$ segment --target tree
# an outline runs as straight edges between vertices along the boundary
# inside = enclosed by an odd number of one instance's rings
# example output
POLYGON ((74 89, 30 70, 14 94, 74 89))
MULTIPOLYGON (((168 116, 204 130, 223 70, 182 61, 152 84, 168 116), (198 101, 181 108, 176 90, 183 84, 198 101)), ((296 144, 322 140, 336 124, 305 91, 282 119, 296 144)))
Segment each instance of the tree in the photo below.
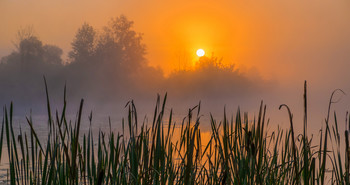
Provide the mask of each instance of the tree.
POLYGON ((115 18, 110 21, 107 27, 105 27, 105 38, 110 38, 118 45, 122 52, 122 57, 120 61, 120 66, 128 70, 128 71, 137 69, 145 65, 146 61, 144 57, 145 53, 145 46, 142 42, 142 34, 138 33, 133 30, 133 26, 134 22, 129 20, 123 15, 115 18))
POLYGON ((121 46, 117 43, 115 42, 113 38, 110 34, 104 33, 105 34, 100 35, 96 45, 95 51, 95 55, 94 55, 97 60, 103 64, 100 65, 111 65, 113 62, 113 64, 118 66, 119 64, 120 63, 115 61, 121 61, 122 51, 121 46))
POLYGON ((52 45, 44 45, 43 48, 43 61, 48 64, 58 65, 62 65, 62 61, 61 57, 63 53, 62 49, 56 46, 52 45))
POLYGON ((18 52, 16 51, 14 51, 8 55, 1 58, 0 63, 0 64, 4 66, 5 65, 13 64, 17 62, 18 64, 20 60, 20 56, 18 52))
POLYGON ((85 61, 91 59, 94 53, 94 44, 95 40, 96 32, 93 27, 86 23, 84 23, 78 30, 72 43, 71 42, 72 47, 72 51, 69 52, 69 57, 72 61, 79 62, 85 61))
POLYGON ((17 32, 15 40, 13 43, 17 50, 19 50, 20 46, 20 43, 24 40, 29 39, 27 38, 37 37, 34 30, 33 26, 27 26, 23 28, 20 28, 17 32))
POLYGON ((16 67, 20 67, 19 66, 27 68, 28 67, 32 67, 37 68, 37 65, 50 64, 61 65, 62 63, 61 54, 62 56, 63 52, 59 47, 52 45, 43 45, 42 41, 36 36, 34 34, 32 27, 26 27, 28 28, 20 29, 17 33, 17 40, 14 44, 17 49, 7 56, 1 58, 1 63, 4 65, 10 65, 16 67))
POLYGON ((19 46, 19 52, 21 59, 21 63, 31 64, 36 63, 40 63, 42 60, 43 52, 44 52, 42 43, 37 37, 33 36, 30 37, 22 40, 21 39, 19 46))
POLYGON ((6 65, 19 66, 27 66, 40 63, 42 62, 42 57, 44 52, 42 42, 35 36, 31 36, 29 37, 21 37, 21 41, 20 39, 17 44, 16 42, 15 45, 17 49, 7 56, 5 56, 1 58, 1 63, 6 65))

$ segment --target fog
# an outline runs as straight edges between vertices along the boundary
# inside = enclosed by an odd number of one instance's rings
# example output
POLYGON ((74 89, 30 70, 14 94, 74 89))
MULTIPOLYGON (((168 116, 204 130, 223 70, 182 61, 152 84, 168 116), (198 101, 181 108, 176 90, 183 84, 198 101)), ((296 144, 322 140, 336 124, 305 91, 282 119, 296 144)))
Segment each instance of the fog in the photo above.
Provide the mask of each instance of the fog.
POLYGON ((174 106, 186 106, 185 110, 201 101, 210 104, 223 107, 228 100, 244 100, 258 95, 266 91, 268 87, 272 87, 272 82, 262 80, 259 75, 252 72, 242 72, 234 65, 228 65, 224 63, 222 58, 218 58, 214 55, 200 57, 193 66, 172 71, 169 75, 165 76, 163 70, 149 65, 149 61, 145 58, 146 46, 142 41, 142 35, 133 29, 133 21, 128 20, 126 16, 122 15, 111 19, 109 23, 104 27, 102 32, 97 32, 94 27, 84 22, 76 32, 76 36, 71 43, 72 49, 68 54, 69 60, 65 62, 62 59, 63 51, 57 46, 43 43, 34 32, 32 27, 23 28, 17 32, 16 50, 1 59, 1 85, 4 89, 1 93, 1 103, 6 104, 13 100, 20 109, 45 111, 46 105, 44 78, 47 80, 49 95, 53 97, 53 101, 59 105, 63 100, 64 86, 67 90, 67 98, 75 102, 82 98, 86 99, 94 111, 112 113, 108 110, 112 105, 122 106, 129 100, 138 100, 141 104, 149 102, 153 105, 157 94, 164 96, 168 93, 170 102, 174 101, 174 106))
MULTIPOLYGON (((152 111, 158 93, 162 96, 168 93, 167 109, 174 108, 176 114, 184 115, 189 108, 201 103, 203 115, 211 112, 219 118, 223 114, 224 106, 229 113, 236 112, 238 106, 252 115, 257 115, 261 99, 267 104, 268 115, 272 129, 278 125, 288 126, 288 117, 286 111, 278 109, 279 105, 286 104, 290 106, 297 124, 302 121, 304 80, 308 82, 308 99, 309 121, 312 132, 317 133, 326 117, 329 99, 333 90, 340 88, 346 93, 350 93, 349 79, 350 39, 350 3, 346 1, 305 1, 282 2, 272 0, 267 2, 249 2, 223 1, 214 2, 192 1, 161 2, 154 0, 145 2, 133 1, 79 1, 71 2, 65 1, 55 2, 37 1, 30 3, 22 1, 0 2, 1 21, 7 29, 0 29, 0 88, 0 104, 4 105, 14 101, 17 114, 29 114, 31 109, 34 114, 43 114, 46 110, 45 90, 43 76, 47 79, 50 97, 54 106, 61 108, 63 100, 63 90, 66 83, 69 110, 74 113, 81 97, 86 100, 86 113, 92 111, 98 114, 111 115, 125 111, 124 106, 130 100, 134 99, 141 113, 148 113, 152 111), (204 48, 208 54, 200 59, 193 54, 197 48, 204 48)), ((338 114, 342 130, 346 112, 349 108, 350 98, 338 92, 334 98, 340 102, 332 105, 338 114)))

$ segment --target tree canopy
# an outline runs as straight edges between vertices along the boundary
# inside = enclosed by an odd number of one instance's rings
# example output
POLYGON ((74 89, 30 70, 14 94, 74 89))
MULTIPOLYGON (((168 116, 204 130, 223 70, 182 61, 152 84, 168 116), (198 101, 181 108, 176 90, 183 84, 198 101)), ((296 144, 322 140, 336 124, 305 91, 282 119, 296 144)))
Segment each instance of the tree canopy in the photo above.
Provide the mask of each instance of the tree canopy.
POLYGON ((17 43, 15 43, 16 49, 9 55, 2 58, 1 61, 2 64, 6 64, 14 66, 23 67, 25 66, 29 68, 35 67, 35 68, 39 65, 45 64, 63 65, 61 57, 63 53, 62 49, 54 45, 43 44, 41 40, 36 36, 28 29, 24 29, 19 31, 18 32, 17 40, 18 39, 17 43))
POLYGON ((94 44, 95 40, 96 32, 93 27, 86 23, 84 23, 78 30, 72 43, 71 42, 72 49, 73 50, 69 52, 69 57, 72 61, 77 62, 83 62, 89 60, 93 56, 94 52, 94 44))
POLYGON ((78 30, 72 43, 72 50, 68 53, 72 63, 73 62, 87 62, 91 61, 99 64, 100 65, 111 65, 108 67, 113 67, 122 71, 126 71, 130 72, 136 69, 146 65, 146 61, 144 57, 145 53, 145 46, 142 42, 142 34, 133 30, 133 21, 129 21, 123 14, 121 16, 111 19, 106 27, 105 26, 101 32, 97 33, 93 27, 86 23, 83 24, 78 30))

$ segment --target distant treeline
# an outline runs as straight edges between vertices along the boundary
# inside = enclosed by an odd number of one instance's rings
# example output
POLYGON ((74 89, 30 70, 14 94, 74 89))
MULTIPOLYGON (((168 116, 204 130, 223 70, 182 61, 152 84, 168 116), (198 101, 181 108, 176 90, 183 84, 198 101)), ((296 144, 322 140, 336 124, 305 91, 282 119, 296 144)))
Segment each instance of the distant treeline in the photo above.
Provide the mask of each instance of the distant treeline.
POLYGON ((248 95, 263 87, 263 80, 254 80, 242 74, 233 66, 224 65, 217 57, 201 57, 194 68, 175 71, 165 78, 160 68, 150 67, 145 57, 146 47, 142 40, 142 35, 133 29, 133 21, 128 20, 124 15, 109 20, 109 24, 99 31, 85 22, 78 30, 71 44, 71 50, 68 54, 68 61, 62 61, 62 49, 54 45, 45 44, 35 35, 31 29, 23 29, 18 32, 15 50, 7 56, 1 58, 0 67, 0 104, 8 103, 13 100, 20 105, 31 105, 36 102, 41 102, 44 93, 43 75, 47 78, 51 94, 61 94, 64 84, 67 84, 67 90, 70 97, 77 98, 85 97, 101 103, 116 101, 122 97, 130 98, 135 97, 147 98, 154 97, 155 93, 163 93, 167 91, 174 98, 188 99, 195 96, 199 98, 207 98, 248 95))

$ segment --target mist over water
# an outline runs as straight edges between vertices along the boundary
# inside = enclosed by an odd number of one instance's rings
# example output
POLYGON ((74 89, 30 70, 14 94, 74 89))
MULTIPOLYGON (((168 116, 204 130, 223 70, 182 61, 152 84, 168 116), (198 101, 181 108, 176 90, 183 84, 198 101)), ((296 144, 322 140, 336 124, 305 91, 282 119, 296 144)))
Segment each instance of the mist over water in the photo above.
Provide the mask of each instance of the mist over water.
MULTIPOLYGON (((172 108, 179 117, 185 116, 189 108, 196 106, 200 102, 203 115, 207 117, 211 113, 221 119, 225 107, 229 115, 236 112, 239 106, 243 112, 247 111, 253 117, 257 115, 261 99, 267 106, 267 116, 270 120, 270 127, 274 129, 278 125, 288 127, 288 117, 286 111, 278 109, 281 104, 289 104, 298 128, 301 124, 303 113, 303 81, 308 80, 308 110, 310 127, 314 134, 320 129, 327 114, 329 98, 333 90, 341 87, 346 93, 350 92, 347 69, 349 56, 349 44, 347 34, 348 26, 343 24, 348 18, 343 6, 331 4, 329 12, 340 12, 328 16, 327 20, 333 26, 326 26, 319 17, 324 14, 326 5, 330 5, 327 1, 317 7, 307 4, 304 9, 299 9, 299 17, 290 16, 299 8, 294 4, 282 4, 287 11, 281 14, 281 18, 275 16, 280 10, 270 3, 262 7, 241 5, 237 7, 256 13, 248 15, 247 25, 241 25, 236 19, 231 22, 237 26, 233 36, 236 40, 232 43, 238 44, 237 49, 232 49, 232 53, 246 53, 238 56, 233 63, 231 58, 221 58, 220 53, 199 58, 194 65, 181 66, 170 72, 160 67, 154 67, 156 63, 163 67, 170 61, 156 60, 155 55, 162 56, 163 52, 154 52, 154 48, 145 44, 145 37, 149 43, 149 34, 141 35, 135 27, 146 24, 136 18, 135 23, 123 16, 115 17, 105 25, 98 27, 82 22, 70 42, 69 49, 56 46, 54 42, 46 42, 47 35, 40 36, 41 30, 22 29, 15 37, 15 46, 12 52, 1 51, 0 78, 0 103, 7 106, 13 100, 15 107, 15 113, 19 115, 46 115, 46 99, 43 75, 47 81, 51 104, 59 110, 62 106, 64 88, 66 84, 68 109, 72 115, 76 114, 80 99, 85 98, 85 118, 91 111, 98 117, 116 116, 116 121, 120 122, 121 115, 126 116, 125 104, 133 99, 142 118, 146 114, 151 118, 158 93, 162 97, 168 93, 167 105, 168 111, 172 108), (318 9, 313 15, 309 15, 308 8, 311 10, 318 9), (250 39, 239 40, 246 37, 243 33, 250 34, 250 39), (255 20, 258 24, 248 24, 255 20), (246 69, 242 63, 248 63, 246 69), (300 19, 300 24, 294 23, 300 19)), ((350 101, 348 97, 337 93, 336 99, 342 98, 338 103, 332 105, 339 115, 339 120, 343 122, 350 101)), ((153 33, 159 33, 158 28, 153 33)), ((179 60, 174 57, 171 61, 179 60)))
MULTIPOLYGON (((66 158, 57 160, 57 165, 68 160, 63 166, 72 166, 62 178, 76 179, 66 175, 75 170, 75 158, 80 164, 80 175, 85 171, 86 153, 85 137, 96 139, 88 139, 88 151, 100 151, 100 139, 110 144, 117 140, 116 151, 126 151, 120 156, 132 164, 135 154, 143 154, 138 170, 130 170, 130 179, 146 176, 141 182, 153 182, 146 177, 149 172, 155 179, 160 174, 156 163, 168 160, 168 166, 178 166, 178 158, 173 164, 171 148, 178 151, 186 168, 191 166, 192 149, 198 150, 195 158, 202 156, 199 161, 193 160, 195 167, 203 158, 201 146, 215 153, 216 160, 204 162, 214 167, 213 175, 224 184, 229 170, 248 181, 257 183, 261 177, 279 183, 274 177, 291 178, 291 183, 306 182, 308 178, 318 181, 323 169, 331 176, 348 178, 350 156, 347 136, 350 129, 349 65, 350 57, 350 0, 310 0, 306 2, 301 0, 286 1, 270 0, 261 2, 228 0, 207 1, 193 0, 164 1, 152 0, 105 1, 83 0, 68 1, 24 0, 0 1, 0 83, 0 102, 3 112, 0 116, 5 134, 0 157, 0 182, 7 182, 9 174, 13 181, 18 178, 9 173, 13 148, 21 151, 12 164, 18 165, 29 164, 31 160, 22 158, 24 137, 28 155, 49 156, 52 163, 50 144, 51 140, 54 144, 52 149, 66 154, 66 158), (33 133, 37 134, 38 139, 50 155, 46 155, 33 145, 33 133), (168 142, 167 129, 174 125, 173 139, 176 143, 168 142), (307 134, 303 133, 305 111, 307 111, 307 134), (47 94, 50 104, 52 119, 48 116, 47 94), (346 167, 347 171, 343 177, 338 167, 346 167), (195 54, 198 49, 205 51, 205 56, 195 54), (70 146, 71 164, 65 143, 70 146), (232 162, 232 169, 226 170, 228 160, 232 162), (79 106, 83 99, 81 123, 79 106), (196 118, 200 118, 198 130, 195 124, 196 118), (189 152, 181 154, 181 146, 189 152), (11 116, 11 102, 15 111, 11 116), (167 123, 170 117, 175 125, 167 123), (291 111, 292 124, 287 110, 291 111), (165 109, 161 106, 166 98, 165 109), (261 114, 266 107, 266 116, 261 114), (31 147, 27 142, 30 136, 31 147), (243 165, 237 170, 236 165, 243 165), (60 132, 64 128, 64 136, 60 132)), ((107 154, 113 150, 114 146, 97 155, 99 165, 103 158, 110 162, 105 178, 125 176, 124 169, 132 169, 135 165, 124 165, 115 173, 108 173, 118 168, 107 154)), ((196 175, 198 167, 185 170, 196 175)), ((100 173, 104 165, 92 170, 100 173)), ((172 177, 170 170, 163 177, 172 177)), ((179 182, 185 182, 182 174, 179 182)), ((53 168, 53 173, 62 172, 53 168)), ((32 165, 36 163, 32 156, 32 165)))
POLYGON ((2 57, 0 67, 1 72, 0 82, 3 89, 0 95, 2 104, 8 104, 13 101, 18 112, 28 114, 30 109, 35 114, 44 114, 46 110, 46 99, 44 81, 44 76, 48 86, 48 90, 52 105, 62 106, 64 91, 65 86, 68 105, 73 106, 79 102, 80 98, 85 98, 87 109, 100 114, 113 114, 114 110, 120 110, 119 107, 124 107, 128 101, 133 100, 140 106, 141 113, 152 109, 158 93, 162 97, 168 92, 169 107, 182 107, 185 111, 201 102, 204 110, 210 111, 223 110, 224 105, 234 101, 237 105, 259 95, 267 90, 273 83, 257 78, 255 73, 254 78, 241 71, 234 65, 227 65, 219 58, 215 56, 205 56, 200 58, 193 67, 174 71, 165 77, 162 69, 150 66, 145 56, 146 47, 143 43, 141 34, 135 31, 132 22, 123 15, 110 20, 103 32, 98 32, 86 22, 77 30, 76 35, 72 42, 72 49, 69 53, 69 62, 63 62, 62 57, 63 51, 58 46, 46 44, 40 40, 40 36, 34 34, 32 28, 20 29, 17 36, 16 50, 6 56, 2 57))

